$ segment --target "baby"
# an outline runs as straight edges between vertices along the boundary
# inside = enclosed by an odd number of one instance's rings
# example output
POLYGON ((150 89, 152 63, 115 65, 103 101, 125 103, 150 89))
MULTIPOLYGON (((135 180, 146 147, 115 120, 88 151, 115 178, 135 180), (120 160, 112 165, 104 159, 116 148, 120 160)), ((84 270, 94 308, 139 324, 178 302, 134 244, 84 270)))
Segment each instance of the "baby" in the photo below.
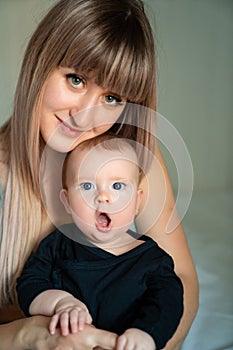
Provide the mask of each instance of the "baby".
POLYGON ((132 348, 151 350, 163 348, 176 330, 183 312, 183 288, 180 280, 175 273, 172 258, 149 237, 131 231, 130 227, 138 213, 143 194, 140 185, 142 174, 134 147, 125 139, 105 134, 82 143, 66 157, 63 168, 63 187, 60 196, 67 212, 71 215, 73 223, 61 226, 42 241, 38 249, 29 259, 18 281, 17 289, 20 306, 26 315, 34 315, 39 314, 51 316, 50 331, 53 335, 58 324, 64 336, 71 332, 81 331, 86 323, 119 334, 115 349, 125 349, 131 344, 132 348))

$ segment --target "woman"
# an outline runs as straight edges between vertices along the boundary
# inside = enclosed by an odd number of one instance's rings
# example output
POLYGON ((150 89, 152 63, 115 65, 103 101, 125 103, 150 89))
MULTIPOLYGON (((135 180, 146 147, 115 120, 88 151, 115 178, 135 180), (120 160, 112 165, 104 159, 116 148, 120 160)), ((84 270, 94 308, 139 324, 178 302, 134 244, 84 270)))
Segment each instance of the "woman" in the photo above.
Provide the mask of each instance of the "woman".
MULTIPOLYGON (((21 271, 26 260, 33 249, 54 227, 54 223, 47 214, 41 193, 44 189, 44 183, 40 184, 41 159, 46 146, 54 152, 66 152, 72 149, 80 142, 109 130, 135 140, 154 152, 154 159, 148 175, 148 183, 143 184, 144 192, 148 194, 148 202, 141 207, 142 212, 136 223, 141 232, 146 232, 165 250, 174 258, 176 272, 183 282, 185 294, 184 314, 180 326, 166 348, 174 350, 179 348, 191 324, 197 309, 197 297, 198 291, 196 275, 181 223, 168 236, 166 229, 174 204, 172 190, 164 162, 157 147, 153 147, 153 138, 148 131, 153 123, 153 113, 144 113, 144 109, 138 108, 133 112, 129 105, 144 107, 148 110, 155 110, 155 60, 153 39, 150 26, 144 12, 142 2, 138 0, 60 0, 39 25, 31 39, 26 51, 16 91, 13 115, 0 129, 0 184, 2 191, 0 266, 0 290, 2 322, 10 322, 0 326, 1 349, 55 349, 58 345, 62 349, 88 350, 98 346, 103 348, 114 349, 116 335, 88 326, 79 334, 61 338, 59 331, 52 338, 47 331, 49 320, 45 317, 37 316, 27 319, 23 318, 17 307, 15 288, 16 280, 21 271), (160 189, 161 168, 166 187, 163 198, 163 208, 156 208, 155 199, 160 189), (81 113, 96 108, 95 113, 81 113), (148 229, 147 222, 153 223, 148 229), (13 317, 9 317, 9 309, 13 317)), ((42 172, 44 180, 50 170, 45 167, 42 172)), ((47 191, 48 198, 52 192, 47 191)))

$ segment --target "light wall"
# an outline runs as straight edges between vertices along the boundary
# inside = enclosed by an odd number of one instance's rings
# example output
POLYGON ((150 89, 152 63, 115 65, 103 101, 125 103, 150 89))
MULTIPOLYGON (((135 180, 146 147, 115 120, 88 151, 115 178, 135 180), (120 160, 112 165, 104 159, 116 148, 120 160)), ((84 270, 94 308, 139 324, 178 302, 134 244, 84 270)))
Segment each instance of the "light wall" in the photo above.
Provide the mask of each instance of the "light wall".
POLYGON ((221 190, 233 187, 233 147, 232 143, 233 123, 233 0, 146 0, 147 4, 154 14, 152 18, 156 32, 158 60, 158 109, 160 113, 168 118, 181 134, 189 150, 194 169, 195 188, 203 190, 221 190))
MULTIPOLYGON (((186 143, 193 163, 196 190, 219 190, 233 188, 233 151, 231 136, 233 129, 233 39, 233 0, 145 0, 145 4, 149 11, 155 34, 157 51, 158 89, 158 111, 174 125, 186 143)), ((26 44, 31 33, 48 8, 53 4, 56 0, 0 0, 0 117, 1 123, 11 115, 13 96, 22 57, 26 44)), ((164 152, 173 180, 176 186, 176 171, 165 149, 164 152)))

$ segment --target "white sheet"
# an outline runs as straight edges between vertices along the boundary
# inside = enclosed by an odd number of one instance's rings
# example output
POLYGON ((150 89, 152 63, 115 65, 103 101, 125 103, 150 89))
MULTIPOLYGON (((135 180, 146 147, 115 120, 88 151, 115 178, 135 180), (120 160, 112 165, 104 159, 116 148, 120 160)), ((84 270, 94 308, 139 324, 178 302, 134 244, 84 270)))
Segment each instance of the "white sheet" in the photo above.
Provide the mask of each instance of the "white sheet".
POLYGON ((198 313, 185 342, 182 347, 182 350, 222 350, 233 349, 233 192, 214 192, 212 193, 203 193, 194 195, 191 204, 189 211, 185 218, 183 223, 197 270, 200 286, 200 304, 198 313))

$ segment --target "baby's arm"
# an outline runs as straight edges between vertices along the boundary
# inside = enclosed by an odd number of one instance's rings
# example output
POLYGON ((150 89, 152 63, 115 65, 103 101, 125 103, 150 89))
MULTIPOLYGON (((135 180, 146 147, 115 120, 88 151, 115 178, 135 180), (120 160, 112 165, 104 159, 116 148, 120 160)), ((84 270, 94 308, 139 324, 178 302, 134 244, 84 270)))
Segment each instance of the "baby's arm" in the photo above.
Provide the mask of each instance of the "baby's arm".
POLYGON ((154 341, 152 337, 147 333, 139 329, 134 328, 130 328, 125 331, 122 335, 118 337, 117 342, 116 350, 125 350, 129 349, 146 350, 156 350, 155 342, 154 341))
MULTIPOLYGON (((181 281, 175 274, 173 268, 173 260, 166 254, 162 254, 159 259, 158 254, 156 258, 158 266, 152 264, 149 271, 146 276, 146 282, 147 288, 141 297, 134 306, 134 311, 128 325, 128 329, 141 330, 142 333, 136 333, 149 337, 154 340, 154 349, 163 349, 168 340, 171 338, 178 326, 183 312, 183 289, 181 281)), ((138 336, 131 337, 130 333, 130 339, 139 342, 135 349, 144 349, 140 341, 138 336)), ((123 346, 116 350, 126 349, 123 346)))
POLYGON ((61 332, 63 336, 69 335, 69 328, 71 331, 71 333, 75 333, 79 330, 83 329, 85 323, 90 324, 92 323, 92 319, 86 306, 86 305, 79 300, 74 297, 69 293, 61 290, 48 290, 39 294, 32 302, 30 306, 29 311, 31 315, 37 315, 52 316, 49 327, 50 333, 54 335, 57 325, 60 324, 61 332))

